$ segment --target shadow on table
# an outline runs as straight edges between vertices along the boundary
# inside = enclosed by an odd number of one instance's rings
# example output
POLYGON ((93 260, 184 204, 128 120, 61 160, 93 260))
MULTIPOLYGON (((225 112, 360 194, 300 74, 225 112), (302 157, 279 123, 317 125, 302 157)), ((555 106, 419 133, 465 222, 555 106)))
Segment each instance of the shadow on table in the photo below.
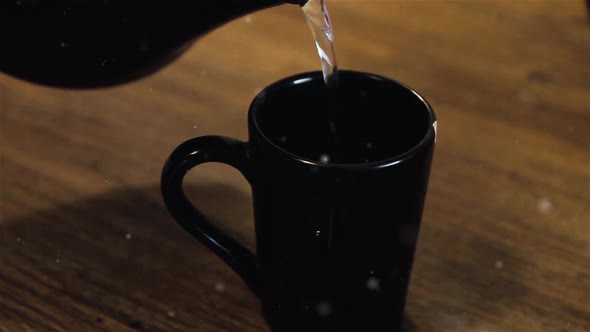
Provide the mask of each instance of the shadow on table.
MULTIPOLYGON (((2 246, 8 249, 0 251, 0 260, 6 265, 0 272, 0 281, 3 277, 19 280, 3 291, 19 299, 4 314, 7 322, 24 323, 33 330, 50 330, 36 312, 46 312, 56 330, 114 331, 127 329, 157 331, 219 331, 219 326, 224 331, 268 331, 260 313, 260 304, 237 276, 216 257, 181 229, 172 219, 164 208, 158 186, 117 191, 46 211, 37 212, 17 220, 5 220, 2 224, 2 246), (22 305, 32 309, 22 312, 22 305)), ((507 279, 496 278, 493 273, 478 273, 474 264, 477 252, 486 257, 501 257, 503 253, 484 242, 457 242, 452 234, 437 234, 437 245, 452 248, 463 245, 474 253, 469 260, 452 259, 452 254, 441 249, 436 260, 422 260, 416 269, 417 279, 415 283, 421 292, 411 292, 409 302, 411 313, 403 331, 464 330, 478 326, 476 321, 463 318, 463 308, 482 305, 472 302, 487 301, 483 307, 491 316, 502 314, 494 311, 509 311, 514 298, 524 296, 524 287, 504 284, 507 279), (499 296, 497 289, 509 287, 511 292, 499 296), (422 280, 422 274, 435 279, 422 280)), ((205 215, 216 216, 213 221, 252 249, 254 237, 250 196, 225 184, 188 187, 188 196, 204 209, 205 215)), ((437 247, 424 250, 426 255, 437 247)))
MULTIPOLYGON (((14 297, 14 303, 8 302, 9 311, 0 306, 0 330, 5 327, 15 331, 25 328, 37 331, 113 331, 133 329, 143 331, 220 331, 218 327, 228 331, 267 331, 257 300, 238 277, 215 256, 178 226, 163 207, 159 187, 153 187, 115 191, 50 210, 40 211, 15 220, 3 220, 0 226, 0 279, 17 280, 6 289, 0 289, 14 297)), ((249 247, 253 247, 253 228, 250 196, 221 183, 201 186, 188 186, 187 192, 216 223, 249 247)))

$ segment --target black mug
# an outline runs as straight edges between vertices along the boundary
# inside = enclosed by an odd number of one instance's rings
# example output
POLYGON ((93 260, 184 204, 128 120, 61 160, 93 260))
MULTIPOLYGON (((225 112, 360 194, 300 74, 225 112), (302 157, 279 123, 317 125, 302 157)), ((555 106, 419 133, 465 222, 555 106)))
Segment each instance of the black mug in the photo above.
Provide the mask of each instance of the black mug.
POLYGON ((165 163, 161 180, 163 198, 170 213, 182 227, 213 251, 238 274, 261 300, 265 317, 272 330, 277 332, 400 331, 403 319, 403 312, 426 194, 436 134, 435 114, 427 101, 412 89, 385 77, 356 71, 340 70, 338 87, 326 87, 321 72, 304 73, 283 79, 267 87, 255 97, 248 112, 249 142, 224 137, 208 136, 194 138, 180 145, 165 163), (220 162, 236 167, 245 177, 252 187, 256 238, 256 255, 213 226, 188 200, 182 189, 183 178, 190 169, 205 162, 220 162))

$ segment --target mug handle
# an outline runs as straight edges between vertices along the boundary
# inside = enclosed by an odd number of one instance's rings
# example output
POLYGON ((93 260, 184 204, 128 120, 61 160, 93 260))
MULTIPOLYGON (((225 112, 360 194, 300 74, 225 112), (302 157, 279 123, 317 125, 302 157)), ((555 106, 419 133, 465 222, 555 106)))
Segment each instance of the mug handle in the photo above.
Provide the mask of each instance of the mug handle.
POLYGON ((193 167, 206 162, 219 162, 235 167, 251 184, 250 161, 247 143, 231 138, 219 136, 203 136, 188 140, 177 147, 168 158, 163 168, 161 179, 161 191, 165 205, 172 216, 185 230, 211 250, 239 275, 256 295, 260 294, 260 280, 258 272, 258 259, 252 252, 217 228, 197 209, 191 203, 185 195, 182 184, 185 176, 193 167))

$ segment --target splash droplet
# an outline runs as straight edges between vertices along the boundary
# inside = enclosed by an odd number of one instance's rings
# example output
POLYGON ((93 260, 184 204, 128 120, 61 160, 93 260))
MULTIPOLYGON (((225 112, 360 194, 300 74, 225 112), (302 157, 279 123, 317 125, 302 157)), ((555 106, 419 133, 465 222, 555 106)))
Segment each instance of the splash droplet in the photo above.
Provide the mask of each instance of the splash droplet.
POLYGON ((366 287, 371 291, 378 292, 381 290, 380 285, 380 280, 376 277, 372 276, 367 279, 366 287))
POLYGON ((539 211, 540 212, 546 214, 550 212, 553 208, 553 204, 548 198, 544 197, 540 199, 539 199, 537 203, 537 207, 539 211))
POLYGON ((332 307, 331 303, 327 302, 328 301, 323 301, 318 304, 316 309, 317 313, 320 317, 325 317, 329 316, 332 312, 332 307))

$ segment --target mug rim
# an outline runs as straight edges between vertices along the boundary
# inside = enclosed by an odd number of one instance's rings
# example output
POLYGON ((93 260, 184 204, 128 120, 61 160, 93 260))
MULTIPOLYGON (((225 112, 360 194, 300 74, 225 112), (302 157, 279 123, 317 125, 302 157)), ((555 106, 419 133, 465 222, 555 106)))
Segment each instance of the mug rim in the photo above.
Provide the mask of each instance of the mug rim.
POLYGON ((254 98, 250 105, 248 117, 260 137, 275 149, 295 160, 310 165, 325 168, 381 168, 391 166, 405 162, 422 150, 432 141, 436 144, 436 134, 437 118, 431 105, 422 95, 412 88, 396 80, 380 75, 368 72, 362 71, 343 69, 339 69, 339 74, 361 76, 375 80, 379 80, 391 85, 396 85, 411 92, 425 107, 428 114, 430 124, 424 135, 420 141, 408 150, 390 157, 375 161, 362 163, 323 163, 317 160, 307 158, 289 151, 281 147, 268 138, 261 129, 257 119, 257 114, 261 104, 269 93, 280 88, 285 85, 301 84, 316 80, 323 80, 323 73, 320 71, 310 71, 299 73, 283 78, 272 83, 260 91, 254 98))

